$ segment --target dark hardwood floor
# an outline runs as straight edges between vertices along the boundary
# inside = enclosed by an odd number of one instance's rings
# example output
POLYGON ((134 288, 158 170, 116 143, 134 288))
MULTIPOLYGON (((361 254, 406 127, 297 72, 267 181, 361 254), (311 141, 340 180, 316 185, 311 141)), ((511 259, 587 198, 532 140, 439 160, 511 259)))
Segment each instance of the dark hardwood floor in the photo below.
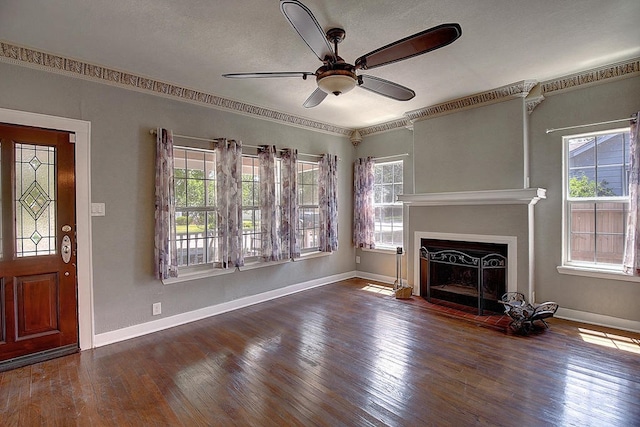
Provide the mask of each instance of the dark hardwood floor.
POLYGON ((63 426, 246 426, 441 426, 495 425, 500 426, 640 426, 640 335, 551 318, 549 329, 526 337, 484 326, 476 321, 455 318, 429 308, 418 296, 406 301, 361 289, 369 282, 354 278, 153 334, 0 374, 0 426, 58 425, 63 426))

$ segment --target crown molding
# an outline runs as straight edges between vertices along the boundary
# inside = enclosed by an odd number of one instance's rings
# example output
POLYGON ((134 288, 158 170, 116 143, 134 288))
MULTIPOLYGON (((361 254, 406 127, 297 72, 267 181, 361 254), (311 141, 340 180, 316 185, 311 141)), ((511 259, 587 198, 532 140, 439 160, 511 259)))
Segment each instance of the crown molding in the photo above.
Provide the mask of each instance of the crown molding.
POLYGON ((91 81, 136 91, 169 98, 226 111, 294 126, 348 137, 353 130, 307 119, 270 109, 252 105, 150 78, 119 70, 57 55, 38 50, 0 41, 0 61, 91 81))
POLYGON ((526 98, 530 91, 537 85, 537 81, 533 80, 524 80, 494 89, 469 96, 456 99, 442 103, 407 112, 404 118, 364 128, 359 130, 360 134, 364 136, 388 131, 404 127, 411 128, 416 121, 428 119, 486 105, 518 98, 526 98))
POLYGON ((616 63, 545 81, 538 85, 532 80, 526 80, 488 91, 405 113, 405 118, 371 126, 359 130, 360 134, 364 136, 388 131, 403 127, 413 122, 452 113, 471 108, 478 107, 519 97, 525 97, 526 108, 529 114, 548 96, 566 91, 601 83, 615 79, 640 76, 640 57, 616 63))
MULTIPOLYGON (((344 128, 225 98, 143 76, 38 50, 0 41, 0 61, 12 64, 46 71, 181 101, 297 127, 348 137, 352 136, 355 129, 344 128)), ((403 128, 412 130, 414 122, 517 98, 525 98, 528 114, 548 96, 614 79, 640 76, 640 57, 542 82, 536 88, 537 82, 533 80, 525 80, 476 94, 407 112, 401 118, 363 128, 357 130, 362 137, 403 128), (528 96, 535 86, 535 96, 528 96)))
POLYGON ((361 136, 366 136, 381 133, 398 129, 402 128, 406 128, 412 130, 413 123, 408 117, 404 117, 399 119, 371 126, 358 130, 361 136))
POLYGON ((406 117, 415 122, 421 120, 477 107, 505 101, 517 98, 525 98, 529 92, 537 83, 537 81, 531 80, 524 80, 518 82, 469 96, 456 99, 439 104, 411 111, 405 113, 406 117))
POLYGON ((601 83, 609 80, 632 77, 640 75, 640 57, 600 67, 545 81, 540 84, 542 95, 552 95, 566 91, 601 83))

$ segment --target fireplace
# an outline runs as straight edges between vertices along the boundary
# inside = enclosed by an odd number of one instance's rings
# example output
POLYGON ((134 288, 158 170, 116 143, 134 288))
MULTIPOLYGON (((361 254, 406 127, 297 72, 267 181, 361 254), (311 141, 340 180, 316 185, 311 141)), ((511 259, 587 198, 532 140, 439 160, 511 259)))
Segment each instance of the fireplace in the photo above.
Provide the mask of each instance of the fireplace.
POLYGON ((492 312, 501 312, 504 308, 497 302, 507 290, 508 244, 498 243, 421 238, 420 243, 420 294, 429 301, 436 300, 442 300, 477 308, 478 314, 482 315, 485 310, 492 312))
POLYGON ((507 245, 506 292, 522 292, 528 301, 535 302, 534 271, 534 207, 541 200, 546 199, 546 190, 542 188, 533 188, 528 187, 520 189, 508 189, 431 193, 422 193, 399 195, 398 199, 408 208, 409 223, 411 227, 409 231, 413 236, 413 261, 409 266, 413 276, 414 294, 427 297, 424 285, 426 279, 421 268, 422 260, 420 254, 423 239, 430 239, 463 242, 482 242, 503 244, 507 245))

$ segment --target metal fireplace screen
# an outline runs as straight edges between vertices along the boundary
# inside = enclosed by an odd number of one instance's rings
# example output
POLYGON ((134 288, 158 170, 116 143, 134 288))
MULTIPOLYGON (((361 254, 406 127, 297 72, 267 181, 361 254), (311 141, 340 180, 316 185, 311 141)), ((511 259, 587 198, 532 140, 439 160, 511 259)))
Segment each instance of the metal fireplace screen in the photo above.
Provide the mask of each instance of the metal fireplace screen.
POLYGON ((488 252, 476 249, 470 250, 464 250, 441 248, 432 248, 423 246, 420 251, 421 263, 421 293, 428 300, 435 299, 449 301, 478 308, 478 314, 482 315, 485 309, 494 312, 501 312, 502 308, 498 302, 506 287, 506 275, 507 257, 497 252, 488 252))

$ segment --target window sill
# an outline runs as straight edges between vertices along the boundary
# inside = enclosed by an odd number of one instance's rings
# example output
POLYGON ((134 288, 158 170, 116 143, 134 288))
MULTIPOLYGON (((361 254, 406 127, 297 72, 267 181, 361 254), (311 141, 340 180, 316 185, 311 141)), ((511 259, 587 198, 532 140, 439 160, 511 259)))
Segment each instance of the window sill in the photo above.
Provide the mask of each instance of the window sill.
POLYGON ((373 249, 365 248, 357 248, 365 252, 370 252, 384 254, 392 255, 396 255, 397 253, 397 249, 395 248, 377 248, 373 249))
POLYGON ((640 283, 640 277, 625 274, 620 271, 591 268, 579 266, 570 266, 567 265, 563 266, 558 266, 557 271, 561 274, 574 275, 578 276, 623 281, 640 283))
POLYGON ((292 260, 293 262, 297 262, 320 257, 330 256, 333 252, 326 252, 316 251, 314 252, 310 252, 301 254, 301 256, 292 260))
POLYGON ((246 264, 241 267, 227 269, 215 268, 194 268, 193 270, 180 272, 178 277, 162 280, 163 285, 167 285, 205 278, 225 275, 233 273, 237 271, 246 271, 271 266, 285 264, 293 261, 295 262, 332 255, 328 252, 318 252, 303 253, 300 258, 294 259, 289 259, 277 261, 261 262, 254 262, 246 264))
POLYGON ((236 271, 236 268, 225 269, 213 268, 208 268, 206 269, 201 269, 183 272, 184 273, 179 273, 179 276, 175 278, 170 278, 162 280, 163 285, 167 285, 189 281, 210 277, 220 276, 232 273, 236 271))
POLYGON ((258 261, 245 264, 244 266, 238 267, 239 272, 240 271, 244 271, 256 269, 264 267, 283 264, 291 262, 290 258, 285 260, 273 261, 262 262, 258 261))

